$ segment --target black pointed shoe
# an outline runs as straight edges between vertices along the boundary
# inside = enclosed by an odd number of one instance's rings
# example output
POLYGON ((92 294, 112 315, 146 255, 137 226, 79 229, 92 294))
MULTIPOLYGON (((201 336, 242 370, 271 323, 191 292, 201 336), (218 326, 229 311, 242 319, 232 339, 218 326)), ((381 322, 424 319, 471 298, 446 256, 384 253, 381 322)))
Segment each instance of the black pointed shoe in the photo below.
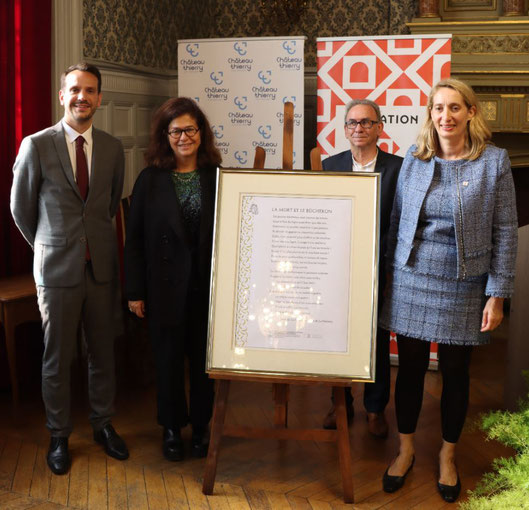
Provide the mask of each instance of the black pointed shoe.
POLYGON ((207 456, 209 444, 209 437, 208 430, 207 426, 205 427, 197 427, 193 428, 191 440, 191 455, 196 458, 202 458, 207 456))
POLYGON ((415 456, 413 456, 412 461, 406 472, 401 476, 394 476, 388 474, 389 466, 383 476, 382 483, 383 481, 383 490, 388 493, 392 493, 400 489, 404 484, 407 476, 411 470, 414 464, 415 456))
POLYGON ((129 456, 129 452, 125 443, 121 437, 117 433, 111 424, 109 423, 100 430, 94 433, 94 440, 103 445, 106 453, 110 456, 119 460, 126 460, 129 456))
POLYGON ((163 434, 162 449, 164 457, 168 460, 174 462, 183 460, 184 456, 184 450, 181 435, 180 428, 172 429, 164 427, 163 434))
POLYGON ((54 474, 59 475, 67 473, 71 465, 71 461, 68 449, 68 437, 51 437, 47 457, 47 463, 50 469, 54 474))
POLYGON ((459 476, 458 474, 456 485, 445 485, 438 482, 437 485, 438 490, 443 500, 448 503, 454 503, 458 499, 461 489, 461 485, 459 476))

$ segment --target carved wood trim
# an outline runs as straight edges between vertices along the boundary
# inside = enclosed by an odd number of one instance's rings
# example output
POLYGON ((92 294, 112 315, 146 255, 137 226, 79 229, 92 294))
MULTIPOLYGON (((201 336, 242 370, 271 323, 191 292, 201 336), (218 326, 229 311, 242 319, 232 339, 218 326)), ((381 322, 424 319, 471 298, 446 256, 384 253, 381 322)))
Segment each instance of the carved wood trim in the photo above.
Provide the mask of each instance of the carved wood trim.
POLYGON ((529 34, 514 34, 510 35, 502 34, 494 35, 490 34, 484 35, 472 35, 458 35, 453 37, 452 42, 452 49, 453 53, 468 54, 482 53, 486 54, 519 53, 527 55, 529 52, 529 34))
POLYGON ((496 0, 443 0, 443 7, 445 12, 458 11, 484 10, 489 11, 493 11, 497 10, 498 5, 496 0))
POLYGON ((503 0, 503 16, 520 16, 524 15, 524 8, 525 0, 503 0))
POLYGON ((483 114, 486 120, 491 122, 496 121, 497 117, 497 112, 498 106, 497 101, 482 101, 481 104, 483 114))
POLYGON ((419 17, 424 18, 432 17, 439 18, 439 4, 438 0, 419 0, 419 17))

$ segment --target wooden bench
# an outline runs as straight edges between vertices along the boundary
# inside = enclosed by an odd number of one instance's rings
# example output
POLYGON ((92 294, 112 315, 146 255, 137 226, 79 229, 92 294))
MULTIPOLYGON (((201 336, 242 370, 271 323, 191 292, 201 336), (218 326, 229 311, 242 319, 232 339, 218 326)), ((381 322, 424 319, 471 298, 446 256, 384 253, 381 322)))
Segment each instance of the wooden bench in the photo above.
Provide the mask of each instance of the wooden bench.
POLYGON ((9 277, 0 279, 0 321, 4 326, 6 342, 6 348, 9 368, 15 414, 18 408, 19 399, 18 382, 16 366, 15 333, 16 326, 25 322, 36 321, 40 321, 40 313, 38 307, 36 289, 32 274, 9 277))

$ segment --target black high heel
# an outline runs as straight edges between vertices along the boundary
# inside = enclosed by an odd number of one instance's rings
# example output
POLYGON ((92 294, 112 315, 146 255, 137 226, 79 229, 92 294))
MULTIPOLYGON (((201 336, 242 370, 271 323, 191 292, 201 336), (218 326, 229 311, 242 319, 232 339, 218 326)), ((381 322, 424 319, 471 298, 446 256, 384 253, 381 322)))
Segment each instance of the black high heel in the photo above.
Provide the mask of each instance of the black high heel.
POLYGON ((404 484, 407 476, 411 470, 414 464, 415 460, 415 456, 413 455, 411 463, 404 475, 400 476, 394 476, 388 474, 389 466, 383 476, 382 482, 383 484, 383 490, 388 493, 392 493, 400 489, 404 484))
POLYGON ((439 492, 443 500, 448 503, 454 503, 458 499, 461 489, 461 484, 460 479, 458 474, 457 481, 455 485, 449 485, 441 484, 438 480, 437 487, 439 492))

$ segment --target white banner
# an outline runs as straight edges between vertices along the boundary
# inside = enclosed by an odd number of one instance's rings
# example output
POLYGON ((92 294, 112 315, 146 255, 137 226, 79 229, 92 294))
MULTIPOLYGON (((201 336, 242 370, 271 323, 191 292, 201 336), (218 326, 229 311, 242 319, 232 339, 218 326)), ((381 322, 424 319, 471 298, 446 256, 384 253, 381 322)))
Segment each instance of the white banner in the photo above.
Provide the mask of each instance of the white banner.
POLYGON ((333 38, 317 38, 318 88, 317 141, 323 155, 332 155, 351 148, 344 134, 344 116, 346 103, 354 99, 370 99, 380 106, 384 128, 378 142, 379 146, 387 152, 404 156, 407 150, 415 141, 425 116, 427 99, 432 86, 440 80, 450 77, 451 55, 451 35, 439 34, 409 36, 384 36, 333 38))
POLYGON ((304 55, 304 37, 293 37, 285 38, 272 37, 265 38, 178 40, 178 85, 179 95, 194 98, 209 118, 215 137, 216 144, 222 155, 224 167, 252 168, 256 148, 261 145, 266 151, 266 168, 282 168, 283 113, 284 102, 291 101, 294 105, 294 168, 303 169, 304 55))

